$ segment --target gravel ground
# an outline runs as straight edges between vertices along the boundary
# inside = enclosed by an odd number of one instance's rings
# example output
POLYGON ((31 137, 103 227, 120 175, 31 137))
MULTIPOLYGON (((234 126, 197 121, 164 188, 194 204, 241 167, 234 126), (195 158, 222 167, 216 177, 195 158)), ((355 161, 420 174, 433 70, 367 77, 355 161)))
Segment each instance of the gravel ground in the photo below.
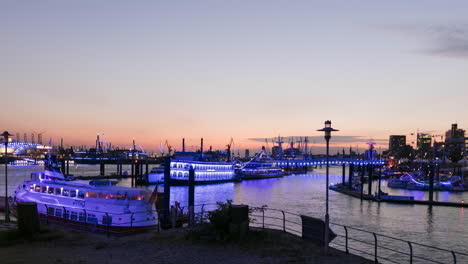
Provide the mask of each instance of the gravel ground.
POLYGON ((371 263, 373 262, 353 255, 347 255, 340 251, 334 250, 325 257, 320 249, 295 236, 275 231, 253 231, 247 240, 236 242, 211 242, 192 239, 185 228, 158 232, 157 231, 123 237, 107 237, 103 235, 76 232, 59 228, 49 227, 31 240, 20 239, 15 237, 15 224, 0 223, 0 259, 2 264, 13 263, 96 263, 130 263, 134 264, 153 263, 188 263, 192 264, 203 263, 300 263, 371 263))

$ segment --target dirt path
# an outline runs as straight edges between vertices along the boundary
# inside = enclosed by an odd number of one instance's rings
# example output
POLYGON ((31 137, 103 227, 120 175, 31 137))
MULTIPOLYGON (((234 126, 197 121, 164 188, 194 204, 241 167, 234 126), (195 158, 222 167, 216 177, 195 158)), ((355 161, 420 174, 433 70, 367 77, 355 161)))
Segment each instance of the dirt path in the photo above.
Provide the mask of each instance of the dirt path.
POLYGON ((14 224, 8 228, 0 222, 0 256, 2 264, 13 263, 96 263, 102 264, 109 263, 130 263, 134 264, 155 263, 185 263, 189 264, 206 263, 220 263, 224 264, 237 263, 357 263, 371 263, 373 262, 351 255, 347 255, 340 251, 334 250, 327 256, 323 256, 322 251, 299 238, 291 235, 273 231, 259 232, 252 232, 247 241, 235 242, 216 242, 196 241, 189 239, 187 230, 181 229, 157 232, 152 232, 124 237, 107 237, 103 235, 76 232, 59 228, 47 227, 47 231, 43 232, 31 241, 15 238, 14 224))

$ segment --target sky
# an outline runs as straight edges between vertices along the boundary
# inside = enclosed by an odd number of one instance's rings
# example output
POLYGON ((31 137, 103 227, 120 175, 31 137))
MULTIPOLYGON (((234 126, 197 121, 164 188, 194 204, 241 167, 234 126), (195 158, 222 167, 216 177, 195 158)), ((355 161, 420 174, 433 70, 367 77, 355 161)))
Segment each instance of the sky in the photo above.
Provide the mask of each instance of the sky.
POLYGON ((332 1, 234 1, 222 0, 200 1, 31 1, 0 1, 0 76, 1 102, 5 111, 0 111, 1 129, 14 133, 44 132, 44 138, 58 142, 62 137, 67 145, 93 145, 97 133, 104 133, 107 139, 115 145, 129 146, 133 138, 146 149, 155 150, 166 140, 178 150, 184 137, 188 146, 198 146, 201 137, 214 148, 225 148, 232 137, 237 148, 259 148, 262 143, 258 139, 280 136, 311 136, 319 152, 323 142, 319 141, 324 120, 332 120, 332 126, 341 131, 333 133, 332 146, 364 146, 366 141, 374 139, 377 148, 388 148, 388 135, 409 135, 418 131, 442 135, 455 121, 461 128, 468 129, 468 1, 332 1))

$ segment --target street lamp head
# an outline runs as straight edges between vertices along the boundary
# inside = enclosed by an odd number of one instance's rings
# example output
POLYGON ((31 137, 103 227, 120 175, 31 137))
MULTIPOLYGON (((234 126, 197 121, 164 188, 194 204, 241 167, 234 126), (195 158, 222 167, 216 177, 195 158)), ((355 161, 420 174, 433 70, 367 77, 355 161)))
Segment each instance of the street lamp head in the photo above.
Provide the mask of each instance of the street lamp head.
POLYGON ((8 144, 8 141, 9 137, 13 136, 13 135, 8 133, 8 131, 4 131, 0 136, 2 136, 4 140, 4 143, 7 144, 8 144))
POLYGON ((318 131, 324 131, 325 133, 325 139, 328 140, 331 138, 331 132, 334 131, 338 131, 340 130, 333 129, 331 126, 331 122, 332 121, 328 120, 326 121, 325 122, 325 127, 321 129, 317 130, 318 131))

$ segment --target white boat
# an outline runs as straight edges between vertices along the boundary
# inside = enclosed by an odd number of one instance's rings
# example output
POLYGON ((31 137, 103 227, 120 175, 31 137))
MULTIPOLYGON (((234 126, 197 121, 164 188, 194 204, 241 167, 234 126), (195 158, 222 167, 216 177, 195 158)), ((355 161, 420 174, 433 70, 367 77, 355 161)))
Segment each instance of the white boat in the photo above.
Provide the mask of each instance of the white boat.
POLYGON ((274 166, 273 163, 263 162, 250 162, 250 163, 246 165, 242 168, 240 172, 242 176, 242 179, 258 179, 275 178, 284 176, 285 174, 284 170, 282 168, 274 166))
POLYGON ((13 206, 13 210, 19 202, 36 202, 40 220, 74 229, 119 234, 146 229, 157 226, 158 222, 157 214, 153 209, 152 195, 150 191, 119 186, 115 186, 111 181, 95 181, 90 184, 83 182, 67 180, 57 167, 47 166, 45 170, 31 173, 31 180, 25 181, 19 185, 15 192, 13 206))

